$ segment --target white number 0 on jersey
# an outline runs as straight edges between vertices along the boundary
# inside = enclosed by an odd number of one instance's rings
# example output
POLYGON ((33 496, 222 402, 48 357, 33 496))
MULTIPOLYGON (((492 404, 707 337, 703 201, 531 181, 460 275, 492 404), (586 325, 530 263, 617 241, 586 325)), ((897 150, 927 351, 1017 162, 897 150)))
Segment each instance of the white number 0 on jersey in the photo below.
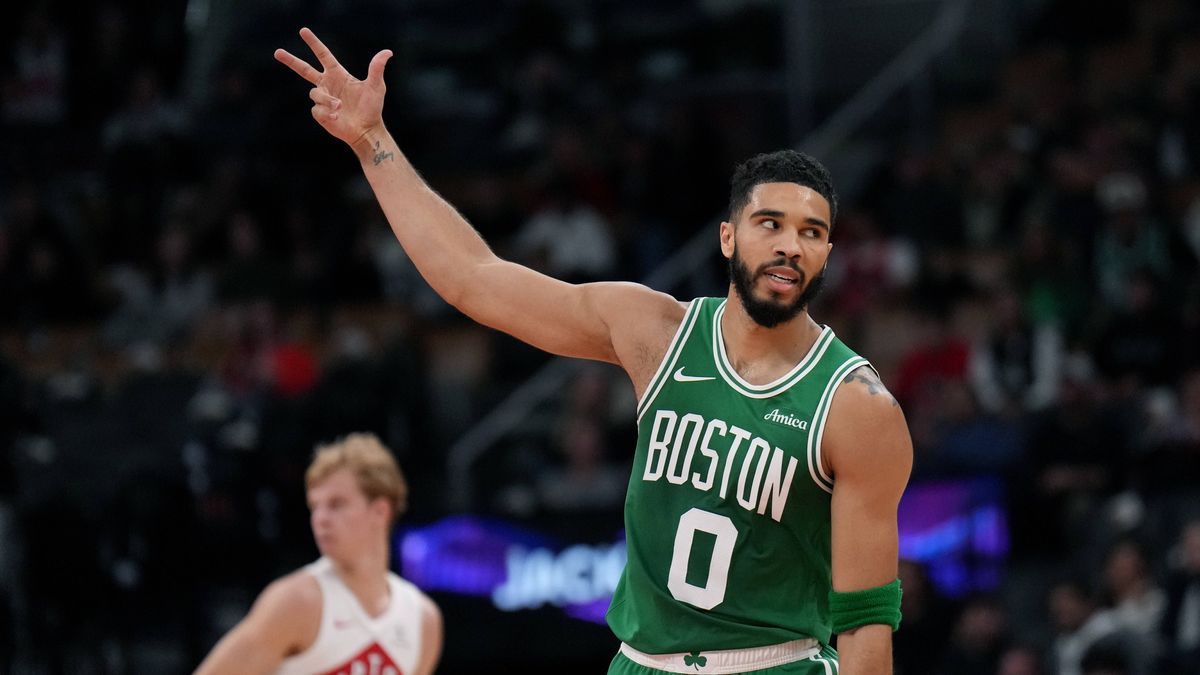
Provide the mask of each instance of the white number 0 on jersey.
POLYGON ((736 527, 728 517, 693 507, 681 516, 674 541, 674 547, 668 579, 668 588, 675 599, 705 610, 713 609, 724 600, 732 556, 738 533, 736 527), (703 586, 697 586, 687 582, 687 574, 694 537, 697 530, 714 535, 716 539, 714 544, 707 578, 703 586))

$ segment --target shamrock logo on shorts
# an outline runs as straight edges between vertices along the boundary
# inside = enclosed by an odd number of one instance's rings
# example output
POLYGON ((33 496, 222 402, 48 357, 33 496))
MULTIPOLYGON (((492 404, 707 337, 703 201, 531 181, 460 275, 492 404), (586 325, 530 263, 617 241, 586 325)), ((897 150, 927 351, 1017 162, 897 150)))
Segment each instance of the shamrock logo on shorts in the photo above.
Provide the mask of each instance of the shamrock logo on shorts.
POLYGON ((684 656, 684 664, 688 666, 692 666, 697 670, 706 666, 707 658, 701 655, 700 652, 694 652, 684 656))

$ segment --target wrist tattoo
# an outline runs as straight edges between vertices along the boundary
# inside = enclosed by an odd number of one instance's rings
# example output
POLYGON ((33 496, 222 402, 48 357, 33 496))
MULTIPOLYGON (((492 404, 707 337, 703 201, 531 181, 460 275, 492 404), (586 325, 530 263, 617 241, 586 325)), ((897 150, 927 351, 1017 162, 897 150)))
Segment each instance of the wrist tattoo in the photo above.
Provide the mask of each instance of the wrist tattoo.
POLYGON ((385 151, 381 149, 381 141, 376 141, 374 145, 375 151, 373 158, 374 165, 378 166, 380 164, 384 161, 392 161, 394 158, 394 153, 390 151, 385 151))

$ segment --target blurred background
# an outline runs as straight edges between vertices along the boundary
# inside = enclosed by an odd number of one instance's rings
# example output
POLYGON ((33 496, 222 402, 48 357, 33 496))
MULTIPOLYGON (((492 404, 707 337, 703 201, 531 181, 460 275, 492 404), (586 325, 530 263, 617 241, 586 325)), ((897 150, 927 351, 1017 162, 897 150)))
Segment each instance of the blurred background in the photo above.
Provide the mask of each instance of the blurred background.
POLYGON ((917 450, 913 482, 901 510, 905 623, 895 637, 897 674, 1106 675, 1200 672, 1200 8, 1185 0, 375 0, 153 0, 85 3, 35 0, 0 7, 0 673, 188 673, 271 579, 314 559, 301 478, 315 444, 358 429, 376 432, 396 453, 412 484, 412 508, 395 537, 393 565, 442 604, 448 629, 441 672, 602 672, 617 646, 601 619, 624 558, 621 506, 635 436, 632 391, 616 368, 550 358, 467 320, 430 292, 392 237, 351 154, 311 121, 305 83, 271 59, 276 46, 307 54, 295 31, 310 25, 357 74, 377 49, 393 48, 385 119, 410 159, 503 255, 567 280, 636 279, 684 299, 727 289, 716 237, 734 164, 756 152, 799 146, 830 166, 843 199, 826 290, 811 312, 874 363, 905 408, 917 450))

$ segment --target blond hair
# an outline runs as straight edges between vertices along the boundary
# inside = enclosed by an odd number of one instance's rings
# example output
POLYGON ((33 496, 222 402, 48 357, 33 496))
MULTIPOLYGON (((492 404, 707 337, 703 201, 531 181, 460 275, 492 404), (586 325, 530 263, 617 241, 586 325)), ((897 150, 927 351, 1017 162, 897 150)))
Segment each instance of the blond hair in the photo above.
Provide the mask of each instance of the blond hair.
POLYGON ((305 479, 306 488, 310 489, 341 469, 349 469, 355 477, 358 485, 369 501, 379 498, 385 499, 392 507, 392 524, 406 511, 408 490, 405 478, 392 454, 373 433, 353 433, 338 441, 317 447, 313 459, 306 472, 305 479))

